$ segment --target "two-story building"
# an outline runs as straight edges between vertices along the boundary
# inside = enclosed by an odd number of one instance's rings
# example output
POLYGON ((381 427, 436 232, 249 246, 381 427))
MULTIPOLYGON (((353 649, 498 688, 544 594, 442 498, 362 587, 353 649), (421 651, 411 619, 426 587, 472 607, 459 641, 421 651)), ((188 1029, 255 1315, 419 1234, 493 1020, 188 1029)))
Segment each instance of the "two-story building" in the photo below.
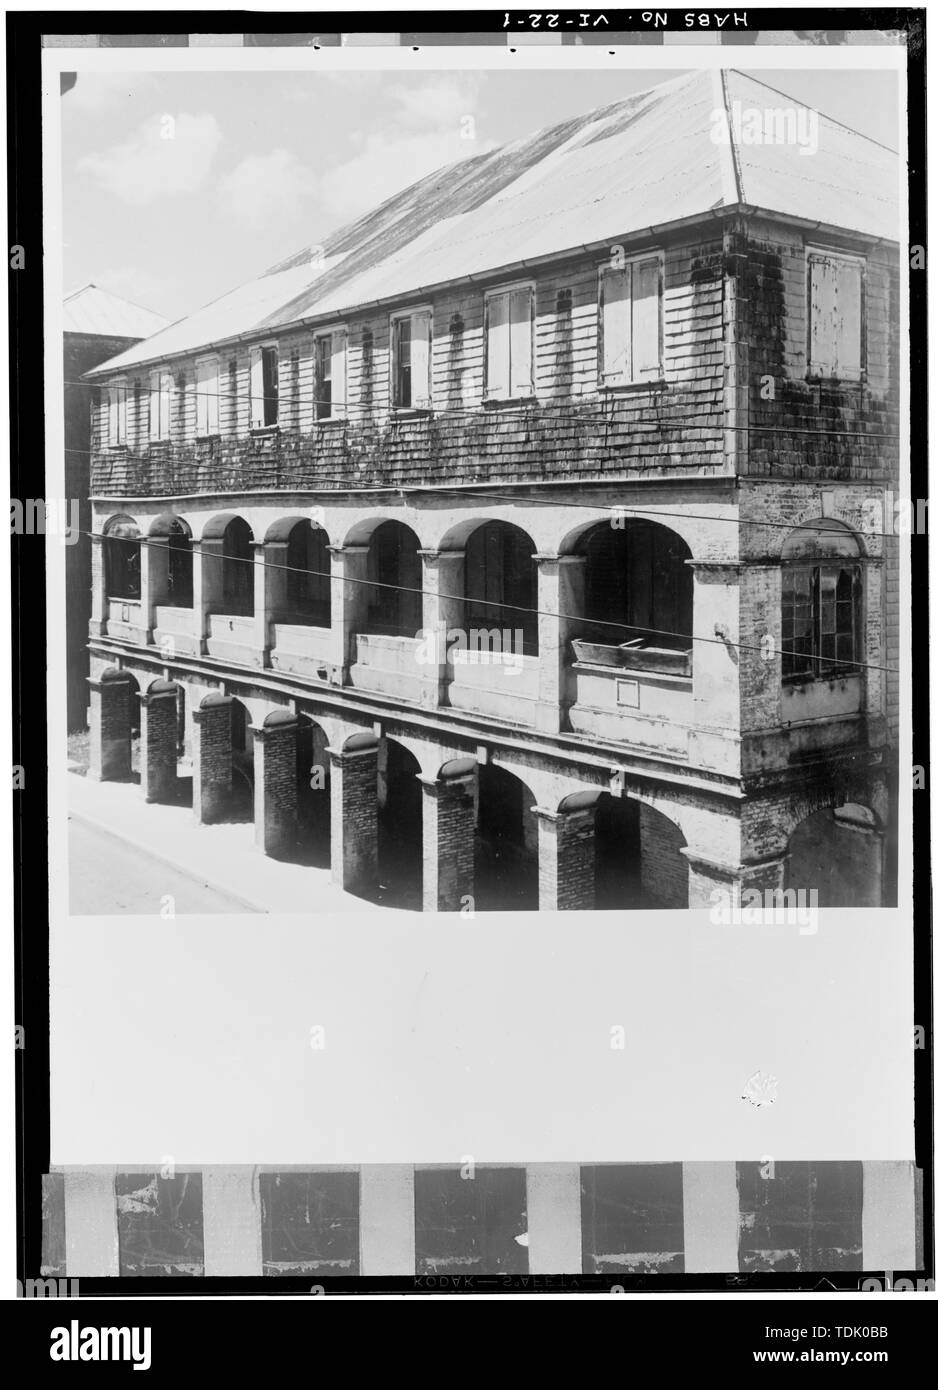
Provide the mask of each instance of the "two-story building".
POLYGON ((708 906, 726 889, 817 889, 821 906, 881 904, 894 892, 900 542, 881 521, 898 486, 899 161, 893 152, 742 74, 699 71, 435 173, 316 245, 88 373, 100 395, 92 462, 95 558, 90 628, 93 777, 138 778, 148 801, 190 798, 196 822, 253 816, 260 851, 331 864, 334 880, 354 894, 426 909, 708 906))

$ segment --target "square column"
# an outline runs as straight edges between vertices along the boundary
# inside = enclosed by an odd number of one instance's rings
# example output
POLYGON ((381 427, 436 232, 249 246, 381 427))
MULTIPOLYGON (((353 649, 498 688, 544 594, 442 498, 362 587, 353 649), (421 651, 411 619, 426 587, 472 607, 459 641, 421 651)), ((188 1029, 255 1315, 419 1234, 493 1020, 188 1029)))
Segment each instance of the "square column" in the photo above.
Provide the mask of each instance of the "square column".
POLYGON ((208 696, 209 703, 192 711, 193 741, 192 759, 193 811, 197 822, 210 824, 221 819, 228 807, 232 792, 232 747, 231 700, 222 696, 208 696))
POLYGON ((747 863, 725 862, 707 858, 685 847, 680 851, 689 862, 688 907, 709 909, 717 905, 743 907, 742 894, 750 888, 762 893, 784 889, 787 855, 774 855, 763 860, 747 863))
POLYGON ((254 592, 254 627, 253 644, 256 649, 255 664, 261 667, 268 667, 271 642, 270 625, 274 618, 277 607, 282 605, 286 584, 286 560, 287 542, 271 542, 253 541, 252 545, 254 564, 253 570, 254 592))
POLYGON ((139 696, 141 709, 140 752, 141 785, 146 802, 171 802, 174 798, 176 779, 177 743, 177 694, 175 685, 157 681, 157 688, 139 696))
POLYGON ((451 674, 448 664, 448 649, 456 631, 461 631, 464 621, 464 550, 446 551, 420 550, 423 565, 423 632, 427 655, 419 658, 424 663, 421 673, 427 680, 427 703, 444 707, 449 704, 448 690, 451 674))
POLYGON ((368 609, 371 590, 366 584, 359 582, 367 577, 368 546, 364 545, 343 546, 328 546, 331 559, 331 620, 332 684, 347 685, 349 668, 354 658, 353 639, 354 633, 362 628, 368 609))
POLYGON ((129 779, 131 772, 131 722, 130 715, 131 681, 118 672, 99 680, 88 678, 90 690, 90 761, 88 775, 91 779, 101 781, 129 779))
POLYGON ((536 727, 545 732, 559 732, 566 727, 567 712, 571 700, 569 643, 581 624, 585 598, 585 557, 576 555, 534 554, 538 572, 537 588, 539 675, 536 727))
POLYGON ((168 604, 170 544, 165 536, 148 539, 142 537, 140 545, 141 579, 141 621, 145 631, 145 639, 149 644, 153 639, 153 631, 156 626, 156 607, 168 604))
POLYGON ((378 746, 376 741, 369 745, 346 750, 328 749, 331 763, 331 860, 333 881, 347 892, 357 892, 371 887, 377 881, 377 776, 378 746))
POLYGON ((254 742, 254 836, 256 846, 266 854, 275 857, 282 857, 291 853, 296 845, 297 827, 296 741, 298 725, 292 713, 284 711, 282 718, 275 713, 263 727, 252 727, 254 742))
POLYGON ((93 533, 91 537, 91 610, 89 622, 89 636, 94 637, 106 635, 107 627, 106 569, 104 552, 105 540, 101 533, 93 533))
POLYGON ((424 912, 459 911, 467 898, 472 902, 474 891, 474 772, 466 775, 439 781, 419 778, 423 786, 423 908, 424 912))
POLYGON ((595 806, 589 806, 566 812, 554 812, 535 805, 533 812, 538 822, 538 854, 539 910, 545 911, 593 909, 595 902, 595 806))
POLYGON ((212 611, 220 612, 223 596, 223 538, 202 539, 197 546, 193 545, 193 630, 198 654, 206 653, 206 640, 209 634, 209 616, 212 611))

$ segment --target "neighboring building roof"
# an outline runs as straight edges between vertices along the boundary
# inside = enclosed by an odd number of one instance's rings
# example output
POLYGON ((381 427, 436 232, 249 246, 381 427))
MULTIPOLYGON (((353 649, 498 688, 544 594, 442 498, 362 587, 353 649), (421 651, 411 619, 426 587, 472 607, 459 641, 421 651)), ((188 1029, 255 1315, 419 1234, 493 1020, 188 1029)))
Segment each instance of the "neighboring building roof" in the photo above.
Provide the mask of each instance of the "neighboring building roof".
POLYGON ((93 284, 89 284, 66 296, 64 302, 64 329, 66 333, 111 337, 144 339, 168 327, 171 322, 166 317, 137 305, 93 284))
POLYGON ((899 238, 899 158, 893 151, 818 113, 816 153, 792 144, 745 143, 746 130, 731 119, 736 108, 808 110, 802 104, 741 73, 700 71, 674 79, 500 148, 438 170, 324 240, 321 262, 304 251, 99 367, 96 375, 246 336, 258 337, 311 317, 333 317, 404 294, 414 296, 442 284, 606 242, 740 205, 893 241, 899 238), (723 115, 731 137, 722 143, 713 136, 723 115))

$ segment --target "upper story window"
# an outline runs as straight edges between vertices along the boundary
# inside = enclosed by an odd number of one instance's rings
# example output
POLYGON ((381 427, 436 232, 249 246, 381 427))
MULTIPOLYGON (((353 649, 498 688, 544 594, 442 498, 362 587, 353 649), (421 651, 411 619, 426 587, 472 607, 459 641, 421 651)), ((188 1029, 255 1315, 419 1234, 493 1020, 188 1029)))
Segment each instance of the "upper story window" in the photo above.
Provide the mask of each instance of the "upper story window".
POLYGON ((159 371, 151 375, 149 393, 149 440, 154 441, 170 439, 171 417, 171 405, 173 389, 173 379, 170 372, 159 371))
POLYGON ((847 526, 833 520, 820 520, 801 527, 786 542, 782 552, 782 680, 829 679, 858 673, 862 654, 861 603, 862 588, 859 544, 847 526))
POLYGON ((531 396, 534 390, 533 373, 534 288, 530 285, 509 287, 488 293, 485 300, 485 399, 513 399, 531 396))
POLYGON ((219 363, 217 358, 207 358, 196 363, 196 432, 199 437, 215 435, 219 432, 219 404, 220 384, 219 363))
POLYGON ((601 378, 604 385, 613 386, 660 379, 663 374, 663 259, 658 253, 650 256, 636 257, 621 267, 603 267, 600 272, 601 378))
POLYGON ((251 348, 251 373, 250 377, 251 399, 251 428, 255 429, 276 426, 279 418, 279 376, 278 349, 274 344, 251 348))
POLYGON ((127 388, 125 383, 119 383, 107 387, 107 443, 111 446, 118 446, 126 444, 127 438, 127 388))
POLYGON ((336 328, 330 332, 317 335, 315 339, 315 386, 314 417, 317 421, 344 418, 347 404, 347 331, 343 328, 336 328))
POLYGON ((863 364, 863 281, 864 263, 860 257, 809 248, 807 255, 808 343, 807 373, 809 377, 853 381, 861 380, 863 364))
POLYGON ((426 309, 391 316, 391 329, 392 405, 397 408, 428 409, 431 403, 430 366, 431 331, 431 311, 426 309))

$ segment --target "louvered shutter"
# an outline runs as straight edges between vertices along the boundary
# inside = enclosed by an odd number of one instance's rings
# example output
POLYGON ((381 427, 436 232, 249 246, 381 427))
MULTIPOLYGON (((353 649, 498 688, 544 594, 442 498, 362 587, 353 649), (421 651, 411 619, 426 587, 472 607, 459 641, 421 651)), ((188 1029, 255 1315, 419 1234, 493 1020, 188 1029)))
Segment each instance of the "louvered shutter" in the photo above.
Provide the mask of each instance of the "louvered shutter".
POLYGON ((661 289, 660 262, 655 258, 634 263, 632 270, 632 375, 635 380, 650 377, 658 378, 661 370, 661 289))
POLYGON ((508 396, 510 389, 509 297, 508 293, 490 296, 486 303, 486 396, 498 398, 508 396))
POLYGON ((411 405, 416 408, 428 408, 430 404, 430 341, 431 323, 429 313, 414 314, 411 321, 411 405))
POLYGON ((608 270, 601 276, 602 310, 603 380, 608 383, 631 381, 631 265, 619 270, 608 270))
POLYGON ((338 331, 331 334, 331 371, 332 415, 340 417, 345 416, 347 409, 347 332, 338 331))
POLYGON ((251 349, 250 356, 250 376, 251 428, 263 428, 265 423, 264 404, 264 384, 263 353, 261 348, 256 347, 251 349))
POLYGON ((529 288, 510 292, 510 377, 509 388, 512 398, 533 394, 532 367, 532 293, 529 288))

